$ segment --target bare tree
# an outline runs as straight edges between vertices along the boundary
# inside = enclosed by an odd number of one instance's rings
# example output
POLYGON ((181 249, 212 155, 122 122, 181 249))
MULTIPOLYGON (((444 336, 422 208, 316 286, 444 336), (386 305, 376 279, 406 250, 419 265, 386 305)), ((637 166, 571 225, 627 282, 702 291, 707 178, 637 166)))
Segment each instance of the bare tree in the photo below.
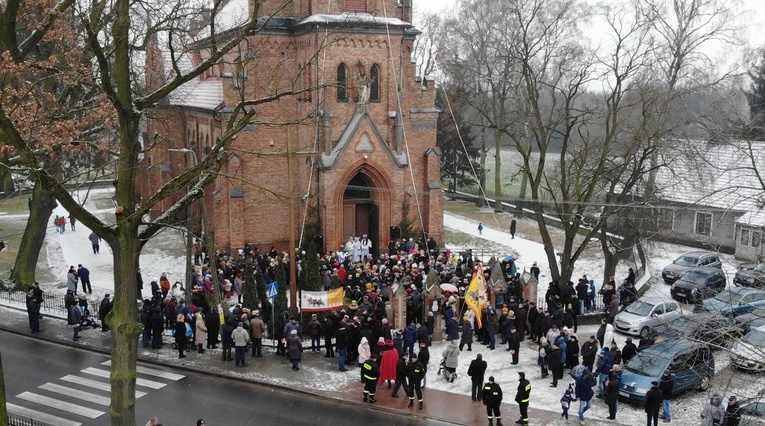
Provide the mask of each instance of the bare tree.
MULTIPOLYGON (((213 182, 227 158, 226 154, 236 134, 250 122, 256 113, 254 107, 299 92, 288 75, 281 76, 287 81, 272 85, 271 90, 243 101, 234 106, 220 138, 199 161, 165 184, 149 197, 138 200, 135 177, 144 147, 140 136, 141 122, 147 113, 182 85, 198 77, 217 64, 249 34, 258 29, 260 2, 254 2, 254 7, 235 30, 217 34, 216 16, 226 2, 214 1, 211 8, 190 2, 170 0, 159 3, 126 0, 100 1, 78 4, 71 0, 35 2, 40 18, 31 34, 23 34, 28 3, 17 0, 10 0, 2 4, 2 41, 5 93, 10 92, 7 81, 17 80, 27 69, 48 69, 43 61, 36 62, 32 52, 45 40, 54 40, 59 34, 52 30, 57 19, 77 19, 84 30, 77 43, 88 56, 92 68, 76 76, 88 87, 97 88, 108 108, 101 109, 103 120, 115 128, 113 148, 107 143, 100 147, 115 160, 115 199, 117 206, 110 220, 103 220, 86 209, 73 198, 60 179, 47 168, 40 166, 39 153, 32 141, 35 135, 27 130, 34 127, 24 109, 38 102, 35 91, 13 91, 14 96, 5 98, 0 112, 0 127, 6 144, 11 147, 24 165, 61 205, 102 238, 111 247, 114 258, 115 304, 107 322, 112 330, 111 351, 112 355, 110 416, 112 425, 134 425, 137 342, 142 326, 136 320, 137 303, 136 271, 140 252, 147 241, 175 220, 188 204, 203 196, 205 187, 213 182), (142 62, 153 40, 160 44, 169 57, 171 73, 169 78, 152 85, 143 80, 144 70, 142 62), (180 64, 189 41, 204 40, 204 56, 187 71, 180 64), (180 192, 185 194, 161 215, 150 221, 147 214, 154 206, 180 192), (205 18, 201 31, 198 23, 199 17, 205 18)), ((76 125, 61 119, 51 131, 58 131, 58 145, 67 150, 81 136, 76 125)), ((48 79, 67 81, 73 76, 64 71, 53 73, 48 79)), ((69 55, 66 45, 56 45, 55 55, 69 55)))

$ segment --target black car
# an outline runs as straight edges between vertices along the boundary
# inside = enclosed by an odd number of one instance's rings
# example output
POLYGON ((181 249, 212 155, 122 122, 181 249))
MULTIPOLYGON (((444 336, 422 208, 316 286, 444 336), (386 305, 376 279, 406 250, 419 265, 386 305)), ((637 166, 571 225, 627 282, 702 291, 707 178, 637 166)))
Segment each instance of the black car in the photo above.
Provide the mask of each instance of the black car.
POLYGON ((741 328, 729 319, 717 313, 700 313, 676 318, 665 325, 655 327, 653 330, 661 340, 665 341, 682 338, 694 341, 708 344, 713 347, 728 347, 737 339, 741 337, 741 328))
POLYGON ((727 280, 723 270, 716 268, 703 267, 690 269, 682 274, 679 279, 672 284, 671 291, 672 298, 679 301, 689 303, 694 303, 707 298, 713 297, 725 289, 727 285, 727 280))
POLYGON ((761 263, 756 265, 750 264, 740 264, 735 276, 734 281, 738 285, 750 287, 765 288, 765 264, 761 263))

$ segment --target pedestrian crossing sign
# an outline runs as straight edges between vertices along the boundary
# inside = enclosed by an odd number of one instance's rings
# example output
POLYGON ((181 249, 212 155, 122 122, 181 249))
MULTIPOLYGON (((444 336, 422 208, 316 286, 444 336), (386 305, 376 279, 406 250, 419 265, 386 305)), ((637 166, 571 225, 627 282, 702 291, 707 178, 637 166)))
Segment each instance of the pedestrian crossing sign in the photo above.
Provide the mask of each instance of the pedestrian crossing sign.
POLYGON ((276 282, 272 282, 274 283, 269 284, 267 291, 267 297, 270 299, 274 299, 277 297, 278 289, 278 283, 276 282))

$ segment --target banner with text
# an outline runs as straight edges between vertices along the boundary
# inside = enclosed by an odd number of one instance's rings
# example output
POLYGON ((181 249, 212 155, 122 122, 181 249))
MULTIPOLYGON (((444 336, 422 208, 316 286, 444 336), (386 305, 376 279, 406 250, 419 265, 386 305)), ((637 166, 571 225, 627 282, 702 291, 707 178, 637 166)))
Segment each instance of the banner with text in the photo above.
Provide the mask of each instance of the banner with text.
POLYGON ((328 291, 301 291, 301 310, 307 312, 315 312, 337 310, 343 308, 343 302, 344 292, 342 287, 328 291))

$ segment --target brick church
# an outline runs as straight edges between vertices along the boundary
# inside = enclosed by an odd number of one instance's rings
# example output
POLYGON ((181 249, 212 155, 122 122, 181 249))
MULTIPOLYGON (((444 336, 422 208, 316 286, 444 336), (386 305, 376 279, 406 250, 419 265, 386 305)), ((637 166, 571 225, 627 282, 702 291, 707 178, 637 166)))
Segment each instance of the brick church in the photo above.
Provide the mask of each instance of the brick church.
MULTIPOLYGON (((229 115, 240 100, 261 98, 291 89, 298 93, 256 107, 255 120, 237 135, 219 177, 205 190, 204 205, 195 202, 192 218, 195 231, 207 234, 216 248, 230 253, 247 243, 264 251, 272 245, 283 251, 288 246, 290 205, 296 217, 295 238, 313 238, 324 246, 318 250, 337 250, 350 237, 368 235, 373 244, 373 252, 384 251, 408 212, 408 220, 416 231, 423 231, 443 241, 443 201, 440 177, 440 151, 436 146, 435 88, 432 79, 416 75, 412 48, 419 31, 412 26, 411 0, 295 0, 285 5, 279 0, 261 0, 259 14, 264 25, 259 32, 247 36, 223 61, 176 92, 146 122, 145 143, 149 146, 137 178, 141 198, 147 198, 158 186, 203 157, 223 133, 229 115)), ((254 0, 229 0, 217 16, 216 34, 235 33, 252 13, 254 0)), ((174 75, 169 53, 148 51, 146 85, 156 85, 174 75)), ((182 71, 190 69, 208 56, 210 25, 206 25, 176 64, 182 71)), ((156 215, 170 206, 170 200, 151 213, 156 215)))

